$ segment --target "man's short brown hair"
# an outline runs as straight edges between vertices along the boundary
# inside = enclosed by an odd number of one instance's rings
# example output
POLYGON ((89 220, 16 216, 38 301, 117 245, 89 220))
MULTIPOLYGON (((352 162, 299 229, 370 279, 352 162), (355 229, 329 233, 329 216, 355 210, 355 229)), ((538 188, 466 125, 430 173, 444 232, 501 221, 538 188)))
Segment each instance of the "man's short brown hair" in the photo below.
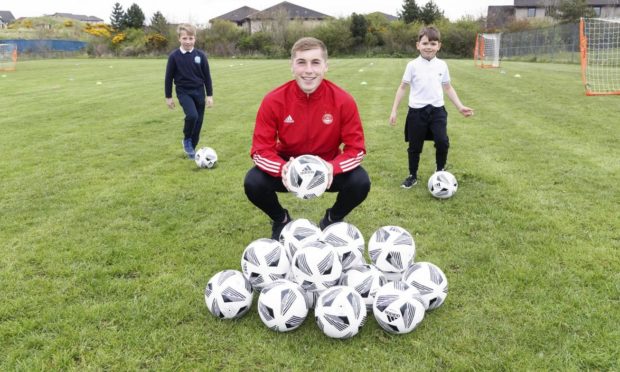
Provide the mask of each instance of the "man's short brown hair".
POLYGON ((326 61, 328 55, 327 48, 324 43, 320 40, 312 37, 305 37, 296 41, 291 50, 291 58, 294 58, 296 52, 301 51, 305 51, 315 49, 321 49, 323 57, 326 61))

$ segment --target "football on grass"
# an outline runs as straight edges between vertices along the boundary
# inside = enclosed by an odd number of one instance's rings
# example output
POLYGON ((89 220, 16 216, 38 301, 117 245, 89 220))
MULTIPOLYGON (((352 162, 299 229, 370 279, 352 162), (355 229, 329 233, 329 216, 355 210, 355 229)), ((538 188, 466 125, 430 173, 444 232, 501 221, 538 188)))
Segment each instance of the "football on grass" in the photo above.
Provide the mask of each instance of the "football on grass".
POLYGON ((456 192, 458 188, 458 184, 456 179, 454 175, 449 172, 445 171, 438 171, 433 174, 429 179, 428 184, 428 189, 431 194, 436 198, 441 199, 447 199, 453 196, 456 192))
POLYGON ((218 158, 217 154, 213 148, 209 147, 204 147, 200 149, 195 153, 194 159, 196 163, 199 168, 213 168, 217 164, 218 158))

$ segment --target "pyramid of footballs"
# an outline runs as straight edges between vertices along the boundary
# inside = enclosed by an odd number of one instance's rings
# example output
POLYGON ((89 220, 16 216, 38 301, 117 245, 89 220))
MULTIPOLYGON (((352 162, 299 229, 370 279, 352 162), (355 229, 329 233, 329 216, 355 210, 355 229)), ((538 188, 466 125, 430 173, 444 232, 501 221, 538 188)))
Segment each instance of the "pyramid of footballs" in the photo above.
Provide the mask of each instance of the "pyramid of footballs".
POLYGON ((366 322, 368 313, 372 313, 380 327, 389 333, 404 334, 412 331, 424 320, 425 312, 442 306, 448 292, 447 278, 440 268, 429 262, 415 262, 416 251, 414 239, 409 232, 399 226, 383 226, 376 230, 369 239, 367 246, 360 230, 347 222, 334 223, 322 231, 311 221, 301 218, 292 221, 285 226, 278 241, 270 239, 256 239, 245 248, 240 261, 240 270, 225 270, 217 273, 209 280, 204 293, 207 307, 212 314, 221 319, 238 319, 252 309, 253 299, 257 296, 257 310, 263 323, 273 331, 286 332, 298 328, 313 309, 316 324, 328 337, 344 339, 355 336, 366 322))

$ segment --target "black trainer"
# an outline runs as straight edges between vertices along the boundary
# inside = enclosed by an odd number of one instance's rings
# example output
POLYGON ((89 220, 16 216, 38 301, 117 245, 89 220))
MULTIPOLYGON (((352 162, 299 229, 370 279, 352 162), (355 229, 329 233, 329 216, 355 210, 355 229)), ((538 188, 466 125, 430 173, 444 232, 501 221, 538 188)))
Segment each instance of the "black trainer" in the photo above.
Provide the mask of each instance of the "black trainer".
POLYGON ((284 213, 285 211, 285 216, 283 220, 279 222, 273 221, 272 222, 272 234, 271 239, 278 241, 279 241, 280 237, 280 235, 283 229, 291 220, 291 218, 288 212, 285 208, 284 213))
POLYGON ((319 221, 319 226, 321 230, 323 230, 328 226, 334 223, 341 222, 343 221, 341 220, 332 220, 330 216, 330 212, 331 208, 329 209, 327 209, 325 214, 323 218, 319 221))
POLYGON ((409 189, 413 186, 417 184, 417 180, 416 176, 410 175, 402 182, 401 186, 402 188, 409 189))

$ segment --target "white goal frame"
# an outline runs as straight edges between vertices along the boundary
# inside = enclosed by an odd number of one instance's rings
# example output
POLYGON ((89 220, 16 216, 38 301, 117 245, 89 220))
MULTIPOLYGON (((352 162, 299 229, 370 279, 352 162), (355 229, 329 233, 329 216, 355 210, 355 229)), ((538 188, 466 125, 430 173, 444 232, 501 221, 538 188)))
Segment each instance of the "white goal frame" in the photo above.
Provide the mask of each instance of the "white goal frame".
POLYGON ((582 79, 587 96, 600 95, 620 95, 620 19, 585 18, 581 18, 580 23, 580 42, 582 79))
POLYGON ((476 66, 483 68, 496 68, 500 67, 500 49, 501 33, 478 33, 476 39, 474 53, 474 62, 476 66))
POLYGON ((14 43, 0 43, 0 71, 11 71, 15 70, 17 62, 17 45, 14 43))

